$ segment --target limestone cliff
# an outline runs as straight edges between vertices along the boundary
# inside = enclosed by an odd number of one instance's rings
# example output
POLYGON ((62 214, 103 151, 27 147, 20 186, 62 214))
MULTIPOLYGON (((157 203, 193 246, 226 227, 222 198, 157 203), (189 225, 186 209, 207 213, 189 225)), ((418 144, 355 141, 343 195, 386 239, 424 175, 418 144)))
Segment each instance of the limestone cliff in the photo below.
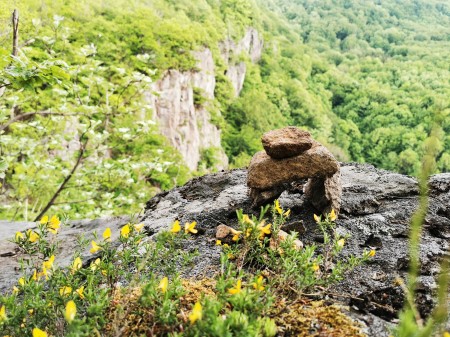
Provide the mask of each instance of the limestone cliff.
MULTIPOLYGON (((211 122, 211 112, 213 107, 214 91, 216 84, 215 76, 216 67, 211 49, 206 48, 200 51, 194 51, 193 55, 197 61, 196 71, 187 71, 183 72, 171 69, 165 71, 160 78, 152 86, 151 91, 147 93, 146 97, 154 111, 153 119, 159 123, 161 132, 182 155, 188 167, 193 170, 197 169, 203 149, 214 148, 220 164, 216 165, 218 169, 227 168, 228 160, 221 146, 221 130, 211 122), (196 104, 196 95, 201 95, 203 104, 196 104)), ((242 89, 246 73, 246 63, 232 61, 243 55, 247 56, 252 62, 256 62, 261 57, 263 42, 258 32, 254 28, 249 28, 244 36, 240 41, 236 42, 229 38, 220 44, 220 52, 227 68, 226 74, 233 86, 237 96, 242 89)))

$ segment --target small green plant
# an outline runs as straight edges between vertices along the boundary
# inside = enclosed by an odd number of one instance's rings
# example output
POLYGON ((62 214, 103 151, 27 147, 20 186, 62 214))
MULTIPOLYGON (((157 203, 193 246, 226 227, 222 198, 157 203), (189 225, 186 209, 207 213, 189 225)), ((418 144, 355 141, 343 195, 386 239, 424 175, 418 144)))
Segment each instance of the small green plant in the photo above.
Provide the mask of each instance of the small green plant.
POLYGON ((23 274, 10 295, 0 297, 0 326, 4 335, 41 337, 54 336, 117 336, 151 335, 156 336, 275 336, 280 328, 287 329, 283 322, 275 321, 280 313, 282 292, 291 291, 290 303, 296 303, 304 290, 329 284, 339 279, 343 272, 368 259, 374 253, 366 251, 361 257, 339 262, 338 256, 344 244, 343 239, 334 233, 334 213, 327 215, 323 220, 318 217, 317 221, 325 236, 320 255, 316 246, 302 248, 297 245, 295 233, 280 239, 279 232, 291 211, 282 209, 277 200, 271 210, 271 223, 264 218, 270 207, 263 208, 259 218, 238 212, 239 230, 232 230, 233 236, 230 245, 217 242, 221 247, 221 269, 214 279, 190 280, 182 279, 179 275, 181 269, 190 266, 197 253, 184 251, 183 243, 198 234, 196 221, 182 225, 176 220, 170 230, 160 232, 153 241, 146 238, 143 224, 127 224, 121 227, 117 246, 111 241, 112 231, 107 227, 101 235, 94 233, 94 240, 79 239, 80 246, 68 267, 59 267, 56 252, 58 230, 65 224, 56 216, 41 218, 36 230, 16 233, 14 241, 25 256, 22 263, 23 274), (87 259, 84 254, 88 249, 91 257, 87 259))

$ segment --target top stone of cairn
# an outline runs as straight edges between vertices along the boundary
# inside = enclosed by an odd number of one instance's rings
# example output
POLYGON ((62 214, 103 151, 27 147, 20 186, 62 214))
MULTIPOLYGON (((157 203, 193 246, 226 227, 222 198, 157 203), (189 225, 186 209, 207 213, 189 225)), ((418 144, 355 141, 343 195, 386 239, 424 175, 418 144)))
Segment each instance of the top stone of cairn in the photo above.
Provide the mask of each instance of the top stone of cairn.
POLYGON ((277 159, 281 159, 293 157, 303 153, 311 148, 314 142, 309 132, 305 131, 293 126, 289 126, 284 128, 270 131, 265 133, 262 137, 262 144, 267 154, 272 158, 277 159))

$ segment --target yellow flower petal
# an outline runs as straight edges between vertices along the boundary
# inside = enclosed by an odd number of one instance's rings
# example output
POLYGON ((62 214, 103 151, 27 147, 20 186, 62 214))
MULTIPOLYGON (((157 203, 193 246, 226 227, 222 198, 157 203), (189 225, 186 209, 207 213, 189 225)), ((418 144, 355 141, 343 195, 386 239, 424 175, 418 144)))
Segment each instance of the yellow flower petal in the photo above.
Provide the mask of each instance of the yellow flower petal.
POLYGON ((77 271, 77 270, 81 269, 82 265, 82 261, 80 257, 77 257, 74 261, 71 267, 72 274, 73 273, 77 271))
POLYGON ((60 223, 61 223, 58 217, 54 216, 53 215, 49 222, 47 227, 50 232, 54 234, 57 234, 57 232, 60 227, 60 223))
POLYGON ((47 224, 47 223, 49 219, 48 215, 45 215, 41 218, 40 223, 41 224, 47 224))
POLYGON ((278 198, 275 202, 275 208, 276 210, 280 215, 283 214, 283 210, 280 206, 278 198))
POLYGON ((32 333, 32 337, 46 337, 48 336, 46 332, 38 328, 33 328, 32 333))
POLYGON ((289 208, 283 215, 283 216, 288 217, 290 216, 291 211, 289 208))
POLYGON ((43 267, 47 269, 51 269, 53 265, 55 258, 55 257, 53 254, 47 261, 43 262, 43 267))
POLYGON ((6 309, 4 305, 0 308, 0 323, 1 323, 7 320, 6 309))
POLYGON ((252 284, 254 289, 260 291, 262 291, 266 288, 263 285, 264 280, 262 275, 260 275, 257 280, 257 281, 252 284))
POLYGON ((343 239, 341 239, 337 241, 337 245, 342 248, 342 246, 343 248, 345 244, 345 240, 343 239))
POLYGON ((176 220, 173 224, 172 229, 169 231, 172 233, 178 233, 181 229, 181 228, 180 224, 178 220, 176 220))
POLYGON ((72 300, 70 300, 66 305, 66 307, 64 315, 67 322, 70 323, 74 320, 77 310, 75 302, 72 300))
POLYGON ((185 233, 189 233, 196 234, 198 231, 199 230, 195 229, 196 223, 197 225, 196 221, 193 221, 193 222, 189 224, 190 223, 186 223, 185 226, 185 233))
POLYGON ((81 299, 84 299, 85 297, 83 293, 84 291, 84 286, 81 286, 81 287, 75 290, 77 294, 78 294, 81 299))
POLYGON ((121 228, 121 236, 125 238, 128 238, 129 236, 130 230, 131 232, 130 226, 131 225, 127 224, 121 228))
POLYGON ((99 267, 101 260, 100 262, 100 258, 98 258, 93 262, 91 263, 90 268, 93 272, 94 271, 99 267))
POLYGON ((318 271, 320 269, 319 265, 315 264, 314 263, 312 267, 313 271, 318 271))
POLYGON ((244 214, 242 218, 243 223, 249 224, 251 225, 255 225, 255 223, 251 220, 247 214, 244 214))
POLYGON ((18 242, 24 239, 25 238, 23 233, 19 231, 17 233, 16 231, 15 238, 15 242, 18 242))
POLYGON ((216 245, 220 245, 219 246, 222 244, 221 240, 216 240, 216 245))
POLYGON ((168 285, 168 279, 169 278, 165 277, 160 281, 158 288, 161 289, 161 292, 164 293, 167 291, 168 285))
POLYGON ((317 216, 318 215, 314 214, 314 219, 317 223, 321 221, 321 217, 317 216))
POLYGON ((241 292, 241 282, 240 278, 237 282, 236 286, 228 290, 228 293, 233 294, 231 295, 237 294, 241 292))
POLYGON ((111 236, 111 230, 108 226, 108 228, 106 228, 102 235, 104 240, 110 240, 111 236))
POLYGON ((144 228, 144 224, 142 223, 140 224, 138 224, 134 225, 134 229, 138 232, 139 232, 144 228))
POLYGON ((330 219, 331 221, 335 221, 337 217, 334 209, 332 209, 330 213, 330 219))
POLYGON ((35 268, 32 278, 32 280, 37 281, 38 277, 37 279, 37 271, 35 268))
POLYGON ((15 286, 13 286, 13 294, 18 294, 20 290, 18 290, 20 289, 15 286))
POLYGON ((102 247, 98 245, 95 241, 93 241, 91 242, 92 248, 90 249, 90 253, 93 254, 102 249, 102 247))
POLYGON ((27 232, 28 240, 32 243, 36 242, 39 238, 39 235, 35 232, 31 230, 27 230, 27 232))
POLYGON ((22 276, 18 281, 19 285, 23 287, 25 284, 25 280, 22 276))
POLYGON ((369 257, 371 257, 375 256, 376 252, 375 250, 371 250, 368 254, 369 257))
POLYGON ((191 325, 195 323, 197 320, 201 320, 202 318, 202 307, 200 303, 198 302, 196 302, 188 318, 189 318, 191 325))
POLYGON ((65 286, 59 289, 60 296, 67 296, 71 294, 72 292, 72 288, 69 286, 65 286))

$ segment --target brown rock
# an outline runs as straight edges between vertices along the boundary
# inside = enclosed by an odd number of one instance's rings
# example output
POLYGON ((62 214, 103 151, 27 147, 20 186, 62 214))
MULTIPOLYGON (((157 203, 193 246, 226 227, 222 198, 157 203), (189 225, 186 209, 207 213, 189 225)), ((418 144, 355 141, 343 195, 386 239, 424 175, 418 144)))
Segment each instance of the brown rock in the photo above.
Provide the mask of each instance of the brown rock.
POLYGON ((286 188, 285 185, 279 185, 281 186, 276 186, 269 190, 262 190, 251 188, 250 189, 250 197, 253 202, 251 206, 255 208, 266 204, 273 201, 279 197, 286 188))
POLYGON ((340 210, 342 191, 342 187, 340 181, 340 170, 333 175, 334 176, 329 177, 311 178, 304 187, 304 192, 305 194, 316 209, 320 210, 324 215, 331 212, 334 208, 336 215, 338 215, 340 210))
POLYGON ((256 153, 252 159, 248 169, 248 176, 247 185, 251 188, 262 190, 267 190, 285 183, 289 183, 293 181, 305 178, 326 177, 331 176, 338 171, 339 165, 335 158, 325 147, 314 141, 312 148, 301 154, 294 157, 277 160, 272 158, 263 151, 256 153))
POLYGON ((296 127, 292 126, 270 131, 264 134, 261 139, 264 149, 269 156, 275 159, 280 159, 289 158, 300 154, 310 149, 313 145, 313 140, 309 132, 300 129, 296 127))
POLYGON ((216 234, 216 238, 219 240, 223 240, 224 239, 228 236, 230 235, 231 231, 231 227, 230 227, 226 225, 220 224, 222 225, 217 226, 216 234))

